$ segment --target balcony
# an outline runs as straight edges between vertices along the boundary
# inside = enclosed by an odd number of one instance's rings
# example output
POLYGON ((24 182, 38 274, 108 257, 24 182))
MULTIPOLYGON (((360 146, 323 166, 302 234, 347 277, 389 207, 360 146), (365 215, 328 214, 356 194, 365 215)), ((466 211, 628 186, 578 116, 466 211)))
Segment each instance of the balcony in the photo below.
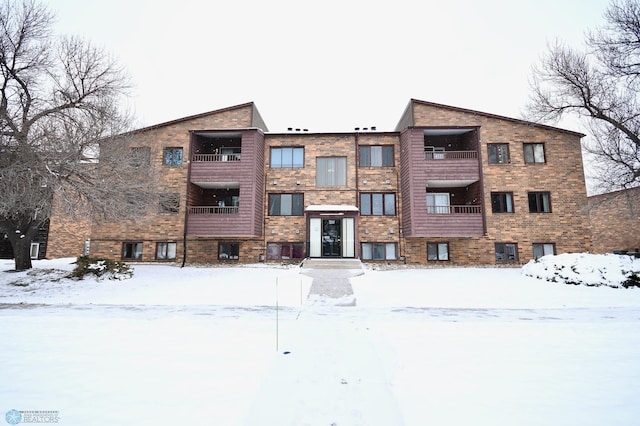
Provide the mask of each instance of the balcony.
POLYGON ((426 210, 426 214, 421 222, 419 233, 421 236, 442 237, 463 237, 478 236, 483 234, 483 225, 482 206, 465 204, 466 205, 427 205, 426 210))
POLYGON ((241 160, 241 153, 212 154, 203 154, 197 153, 192 155, 192 162, 236 162, 241 160))
POLYGON ((187 230, 189 235, 204 236, 222 236, 251 235, 251 228, 247 227, 246 214, 246 208, 244 216, 240 206, 240 190, 237 186, 233 188, 201 187, 190 183, 189 198, 190 204, 187 209, 187 230))
POLYGON ((188 208, 188 213, 191 215, 235 215, 239 213, 239 206, 229 206, 231 207, 223 206, 193 206, 188 208))
POLYGON ((445 187, 466 185, 480 180, 480 168, 478 160, 478 153, 475 151, 446 151, 425 151, 422 169, 422 173, 429 186, 436 187, 445 187))
POLYGON ((471 159, 477 159, 477 151, 447 151, 443 150, 439 151, 425 150, 425 160, 448 160, 471 159))
POLYGON ((437 206, 431 206, 427 205, 427 214, 482 214, 482 210, 481 206, 477 205, 459 205, 437 206))

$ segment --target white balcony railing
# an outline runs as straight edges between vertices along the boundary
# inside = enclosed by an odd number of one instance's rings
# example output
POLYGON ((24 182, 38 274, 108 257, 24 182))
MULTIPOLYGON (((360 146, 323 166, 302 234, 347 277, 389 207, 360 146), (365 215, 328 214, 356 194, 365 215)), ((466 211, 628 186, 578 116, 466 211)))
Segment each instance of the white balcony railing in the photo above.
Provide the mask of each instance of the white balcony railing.
POLYGON ((239 208, 238 206, 193 206, 188 209, 189 214, 198 215, 221 215, 238 214, 239 208))
POLYGON ((482 212, 481 206, 477 205, 451 205, 447 206, 427 206, 427 213, 430 214, 481 214, 482 212))
POLYGON ((477 151, 425 151, 425 159, 428 160, 456 159, 473 159, 477 158, 477 151))
POLYGON ((193 154, 192 159, 193 162, 236 162, 241 160, 241 154, 236 153, 234 154, 193 154))

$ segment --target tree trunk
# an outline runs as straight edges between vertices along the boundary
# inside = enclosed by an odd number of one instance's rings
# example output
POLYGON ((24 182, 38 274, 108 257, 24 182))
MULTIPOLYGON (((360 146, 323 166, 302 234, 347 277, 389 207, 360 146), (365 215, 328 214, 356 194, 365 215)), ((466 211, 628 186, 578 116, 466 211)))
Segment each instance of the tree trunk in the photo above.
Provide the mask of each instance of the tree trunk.
POLYGON ((32 268, 31 256, 30 253, 31 239, 26 237, 22 238, 16 238, 16 242, 12 244, 15 262, 15 270, 20 271, 27 270, 32 268))
POLYGON ((15 271, 22 271, 31 269, 32 265, 30 253, 31 243, 34 238, 37 234, 40 223, 38 222, 30 222, 22 227, 23 229, 10 221, 5 221, 3 228, 11 244, 14 256, 15 264, 15 271))

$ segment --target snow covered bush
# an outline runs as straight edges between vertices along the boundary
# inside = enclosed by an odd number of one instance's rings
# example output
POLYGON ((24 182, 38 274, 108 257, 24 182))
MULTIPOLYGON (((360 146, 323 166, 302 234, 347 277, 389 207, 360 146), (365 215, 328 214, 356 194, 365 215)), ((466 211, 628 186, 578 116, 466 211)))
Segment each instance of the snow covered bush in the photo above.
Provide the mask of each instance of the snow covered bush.
POLYGON ((80 256, 74 263, 77 265, 72 272, 71 276, 78 279, 82 279, 88 274, 92 274, 99 278, 106 276, 110 279, 120 280, 130 278, 133 274, 133 269, 128 265, 123 262, 105 258, 92 257, 86 256, 80 256))
POLYGON ((523 266, 522 271, 524 275, 552 282, 557 282, 567 284, 593 286, 607 286, 616 288, 623 287, 640 287, 640 260, 627 255, 605 254, 601 255, 582 253, 574 254, 548 255, 532 261, 523 266))

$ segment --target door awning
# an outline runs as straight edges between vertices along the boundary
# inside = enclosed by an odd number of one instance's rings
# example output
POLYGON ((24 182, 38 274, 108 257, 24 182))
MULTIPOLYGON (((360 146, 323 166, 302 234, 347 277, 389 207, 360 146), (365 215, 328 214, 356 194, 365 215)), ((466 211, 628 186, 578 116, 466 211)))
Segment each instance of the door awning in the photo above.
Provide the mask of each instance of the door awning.
POLYGON ((309 212, 357 212, 359 211, 358 207, 350 205, 310 205, 304 209, 309 212))

